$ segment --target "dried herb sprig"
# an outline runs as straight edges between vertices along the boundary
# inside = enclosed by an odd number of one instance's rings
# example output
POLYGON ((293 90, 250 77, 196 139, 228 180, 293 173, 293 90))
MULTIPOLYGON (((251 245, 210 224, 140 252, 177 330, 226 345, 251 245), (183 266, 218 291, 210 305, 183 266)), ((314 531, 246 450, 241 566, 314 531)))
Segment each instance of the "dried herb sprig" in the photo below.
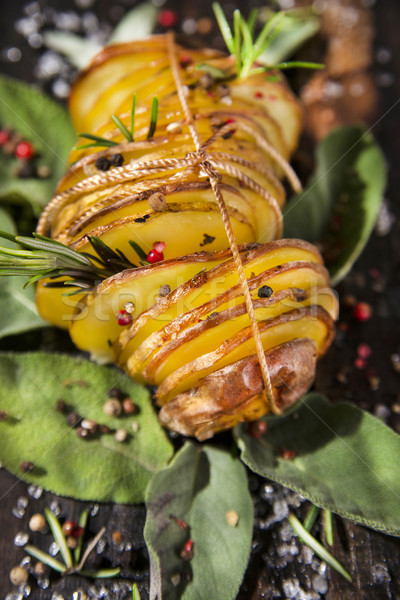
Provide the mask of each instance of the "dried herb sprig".
POLYGON ((10 248, 0 247, 0 275, 22 275, 28 277, 27 285, 42 279, 51 279, 45 285, 49 287, 76 288, 89 290, 96 286, 99 282, 123 270, 135 268, 148 264, 145 253, 136 242, 130 241, 132 247, 139 256, 138 264, 132 263, 119 249, 113 250, 101 240, 94 236, 86 236, 96 254, 84 252, 80 253, 57 241, 34 233, 33 238, 22 236, 16 236, 0 231, 0 236, 23 247, 21 248, 10 248))
MULTIPOLYGON (((294 514, 289 514, 288 519, 291 526, 301 541, 310 547, 319 558, 324 561, 340 574, 348 581, 352 581, 351 575, 348 572, 332 554, 327 550, 322 545, 318 540, 311 535, 308 528, 300 522, 294 514)), ((317 507, 316 510, 312 509, 313 517, 319 510, 317 507)), ((330 511, 328 511, 331 517, 330 511)))
MULTIPOLYGON (((127 128, 120 118, 113 113, 110 118, 128 142, 134 142, 134 134, 137 100, 137 96, 136 92, 133 96, 131 112, 130 129, 127 128)), ((79 137, 91 140, 91 142, 83 145, 77 146, 73 149, 78 150, 93 147, 110 147, 119 145, 119 143, 109 139, 89 133, 78 133, 79 137)), ((154 96, 152 100, 149 130, 148 129, 147 139, 152 138, 156 129, 158 113, 158 97, 154 96)))
POLYGON ((105 532, 105 527, 91 540, 87 546, 82 559, 80 558, 88 517, 87 511, 83 511, 79 521, 81 529, 78 544, 79 551, 74 553, 74 559, 68 546, 66 537, 57 518, 49 509, 45 509, 45 516, 49 525, 55 541, 59 548, 64 564, 33 545, 27 544, 24 548, 27 553, 47 565, 54 570, 64 575, 76 573, 93 578, 109 578, 117 576, 120 572, 120 568, 108 569, 102 569, 94 571, 87 571, 83 568, 89 555, 105 532))
POLYGON ((282 62, 277 64, 265 66, 253 66, 280 33, 291 11, 281 11, 274 14, 268 19, 258 36, 254 38, 254 30, 258 14, 257 10, 252 10, 247 21, 242 15, 240 10, 236 9, 233 14, 233 32, 219 3, 215 2, 212 6, 222 35, 228 50, 235 59, 236 74, 239 79, 244 79, 253 74, 265 71, 267 69, 285 69, 297 67, 320 69, 325 67, 318 63, 298 61, 290 62, 282 62))

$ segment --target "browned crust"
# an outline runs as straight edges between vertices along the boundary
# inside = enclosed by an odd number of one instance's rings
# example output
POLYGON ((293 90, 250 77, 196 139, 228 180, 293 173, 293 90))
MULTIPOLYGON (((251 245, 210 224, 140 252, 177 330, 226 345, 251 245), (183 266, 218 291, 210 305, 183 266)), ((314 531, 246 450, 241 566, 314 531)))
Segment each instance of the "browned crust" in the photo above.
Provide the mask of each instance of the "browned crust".
MULTIPOLYGON (((161 409, 159 417, 162 424, 177 432, 187 436, 194 436, 201 440, 209 438, 217 432, 228 428, 251 417, 251 406, 257 395, 263 392, 264 385, 257 356, 253 355, 218 370, 199 381, 197 385, 187 392, 179 395, 161 409)), ((309 388, 314 380, 317 354, 314 341, 308 339, 295 339, 265 353, 277 404, 281 410, 285 410, 300 398, 309 388)), ((262 416, 258 411, 257 418, 262 416)))
MULTIPOLYGON (((182 366, 165 378, 157 391, 157 398, 160 404, 165 402, 178 383, 191 374, 201 372, 216 365, 227 353, 253 338, 251 326, 241 330, 233 336, 224 342, 216 349, 182 366)), ((305 307, 288 312, 269 320, 258 322, 259 330, 261 334, 268 329, 293 321, 312 317, 323 322, 326 327, 326 336, 323 344, 319 351, 319 355, 323 355, 333 339, 334 331, 334 326, 333 321, 329 314, 320 306, 313 306, 311 307, 305 307)))

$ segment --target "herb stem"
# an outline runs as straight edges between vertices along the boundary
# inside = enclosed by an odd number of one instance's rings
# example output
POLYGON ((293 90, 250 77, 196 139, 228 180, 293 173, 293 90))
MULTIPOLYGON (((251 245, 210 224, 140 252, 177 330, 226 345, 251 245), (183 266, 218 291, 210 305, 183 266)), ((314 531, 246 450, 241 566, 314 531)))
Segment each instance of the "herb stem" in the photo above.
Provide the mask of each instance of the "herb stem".
POLYGON ((300 540, 311 548, 319 558, 327 563, 346 579, 347 581, 351 582, 352 580, 351 576, 343 566, 308 532, 297 518, 293 514, 289 514, 288 519, 290 524, 300 540))
POLYGON ((37 559, 43 563, 49 566, 58 572, 63 573, 66 571, 66 566, 57 560, 41 550, 32 545, 28 544, 24 546, 24 550, 31 556, 37 559))

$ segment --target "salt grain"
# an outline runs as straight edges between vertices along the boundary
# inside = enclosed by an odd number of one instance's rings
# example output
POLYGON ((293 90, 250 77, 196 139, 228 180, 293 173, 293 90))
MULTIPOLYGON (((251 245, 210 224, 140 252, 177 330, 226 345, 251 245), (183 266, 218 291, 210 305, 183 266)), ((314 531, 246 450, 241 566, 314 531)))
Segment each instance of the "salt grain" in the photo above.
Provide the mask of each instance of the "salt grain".
POLYGON ((33 485, 29 485, 27 492, 28 492, 28 495, 37 500, 38 499, 40 499, 43 493, 43 488, 40 487, 32 484, 33 485))
POLYGON ((326 594, 328 590, 328 583, 326 577, 323 575, 318 575, 312 579, 312 584, 314 591, 319 593, 320 594, 326 594))
POLYGON ((29 540, 29 536, 27 533, 23 532, 18 532, 14 538, 14 545, 17 546, 21 547, 26 545, 27 544, 29 540))

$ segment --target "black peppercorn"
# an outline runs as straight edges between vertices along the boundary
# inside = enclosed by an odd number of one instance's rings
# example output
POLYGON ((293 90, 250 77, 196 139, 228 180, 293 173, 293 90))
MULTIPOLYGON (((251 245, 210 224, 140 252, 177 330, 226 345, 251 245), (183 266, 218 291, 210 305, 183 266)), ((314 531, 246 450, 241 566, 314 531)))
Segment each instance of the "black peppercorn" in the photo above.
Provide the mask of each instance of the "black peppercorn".
POLYGON ((118 153, 111 155, 108 160, 109 160, 111 166, 118 167, 122 166, 124 162, 124 158, 123 158, 122 154, 118 153))
POLYGON ((266 285, 265 285, 258 289, 258 297, 261 298, 268 298, 272 296, 273 292, 272 288, 266 285))
POLYGON ((111 163, 109 159, 104 156, 100 156, 102 157, 97 158, 95 162, 95 165, 98 170, 103 171, 107 171, 111 167, 111 163))

